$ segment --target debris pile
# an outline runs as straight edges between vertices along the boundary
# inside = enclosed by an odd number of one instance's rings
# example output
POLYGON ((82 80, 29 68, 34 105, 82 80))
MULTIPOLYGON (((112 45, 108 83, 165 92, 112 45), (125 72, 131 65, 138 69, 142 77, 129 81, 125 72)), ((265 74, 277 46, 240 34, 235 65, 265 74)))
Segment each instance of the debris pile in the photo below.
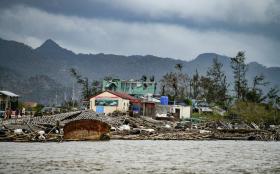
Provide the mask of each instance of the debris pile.
POLYGON ((0 141, 5 141, 24 142, 34 142, 53 141, 58 141, 58 142, 62 141, 62 137, 60 133, 59 135, 59 132, 54 132, 52 131, 46 132, 42 130, 38 131, 35 130, 30 127, 29 129, 15 129, 13 130, 6 127, 4 125, 2 129, 0 129, 0 141))
POLYGON ((86 110, 88 111, 81 111, 38 117, 28 117, 10 120, 4 120, 2 123, 2 127, 0 130, 0 141, 63 141, 63 130, 64 126, 73 121, 86 120, 96 120, 107 124, 111 127, 108 128, 112 139, 146 140, 213 140, 217 139, 226 140, 259 140, 263 141, 270 140, 280 141, 280 126, 274 125, 270 126, 270 128, 265 130, 261 129, 259 125, 252 123, 248 124, 244 123, 233 123, 221 121, 194 123, 191 121, 187 121, 177 122, 165 120, 157 120, 150 117, 140 116, 142 117, 134 117, 122 114, 116 115, 110 115, 98 114, 92 111, 86 110))
POLYGON ((142 117, 138 118, 130 117, 126 118, 124 124, 130 125, 129 129, 122 129, 126 126, 114 127, 112 134, 112 139, 144 140, 248 140, 271 141, 280 141, 280 129, 275 130, 263 130, 259 128, 259 126, 254 123, 249 124, 243 123, 230 123, 221 121, 205 122, 194 124, 190 122, 172 122, 160 120, 155 120, 149 117, 142 117))
POLYGON ((78 111, 76 112, 72 112, 53 115, 49 116, 35 117, 25 117, 16 119, 4 120, 2 122, 2 127, 0 130, 0 141, 17 141, 21 142, 54 141, 63 141, 63 129, 64 125, 70 122, 77 120, 85 120, 83 119, 91 120, 95 120, 104 121, 108 120, 105 116, 99 115, 92 111, 78 111))

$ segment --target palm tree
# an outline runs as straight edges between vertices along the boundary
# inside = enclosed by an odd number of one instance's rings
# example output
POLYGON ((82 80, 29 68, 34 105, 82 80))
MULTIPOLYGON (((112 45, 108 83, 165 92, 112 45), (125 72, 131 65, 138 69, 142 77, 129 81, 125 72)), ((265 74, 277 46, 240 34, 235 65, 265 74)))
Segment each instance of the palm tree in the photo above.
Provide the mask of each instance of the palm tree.
POLYGON ((142 75, 141 80, 142 82, 146 82, 147 80, 147 76, 146 75, 142 75))
POLYGON ((175 69, 179 70, 181 72, 183 67, 182 63, 179 63, 175 65, 175 69))

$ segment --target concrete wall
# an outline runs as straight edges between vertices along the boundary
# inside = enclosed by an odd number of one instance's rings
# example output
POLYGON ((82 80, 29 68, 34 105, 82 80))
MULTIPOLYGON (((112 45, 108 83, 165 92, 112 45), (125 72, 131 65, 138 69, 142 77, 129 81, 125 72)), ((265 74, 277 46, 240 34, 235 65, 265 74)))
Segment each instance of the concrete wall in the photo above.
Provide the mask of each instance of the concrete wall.
POLYGON ((96 112, 96 109, 95 100, 98 99, 106 98, 111 99, 118 100, 118 105, 116 106, 104 106, 104 113, 106 114, 111 113, 117 110, 123 112, 125 112, 129 110, 129 100, 123 99, 119 97, 108 92, 103 92, 97 96, 90 99, 90 109, 91 109, 96 112))

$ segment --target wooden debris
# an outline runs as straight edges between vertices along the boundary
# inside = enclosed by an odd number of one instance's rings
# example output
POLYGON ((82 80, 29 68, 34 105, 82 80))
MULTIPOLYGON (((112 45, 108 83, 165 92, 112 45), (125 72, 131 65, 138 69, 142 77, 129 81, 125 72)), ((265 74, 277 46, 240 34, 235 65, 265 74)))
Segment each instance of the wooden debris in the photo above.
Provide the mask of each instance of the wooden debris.
POLYGON ((248 140, 271 141, 280 141, 280 135, 279 126, 274 126, 273 129, 262 130, 254 123, 248 125, 244 123, 236 124, 219 121, 205 122, 195 124, 191 123, 179 125, 175 122, 164 120, 157 120, 150 117, 133 117, 121 114, 117 116, 107 116, 103 114, 98 114, 92 111, 78 111, 76 112, 72 112, 47 116, 37 117, 29 118, 31 117, 19 118, 16 122, 13 120, 4 120, 2 123, 2 129, 0 129, 0 141, 21 141, 30 142, 39 141, 43 142, 48 141, 55 141, 60 142, 64 140, 92 140, 103 139, 101 140, 116 139, 145 140, 230 140, 248 140), (16 129, 22 129, 22 133, 17 135, 14 131, 16 129), (124 125, 131 128, 128 130, 120 128, 124 125), (39 131, 44 131, 43 137, 45 138, 40 137, 39 131), (111 134, 110 132, 110 127, 113 127, 111 134), (167 129, 166 125, 169 125, 167 129))

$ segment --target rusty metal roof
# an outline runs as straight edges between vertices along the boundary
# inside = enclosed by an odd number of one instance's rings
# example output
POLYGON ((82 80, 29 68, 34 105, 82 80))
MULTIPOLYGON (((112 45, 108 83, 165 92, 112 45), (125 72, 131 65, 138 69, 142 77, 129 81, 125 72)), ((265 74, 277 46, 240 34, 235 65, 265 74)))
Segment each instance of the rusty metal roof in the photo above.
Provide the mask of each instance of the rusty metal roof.
MULTIPOLYGON (((130 100, 132 102, 139 103, 140 101, 140 100, 132 96, 131 96, 128 94, 120 92, 112 91, 106 90, 108 91, 104 91, 104 92, 108 92, 121 98, 124 99, 130 100)), ((93 98, 97 96, 101 94, 99 94, 93 97, 90 98, 93 98)), ((101 95, 103 93, 102 91, 101 95)))

